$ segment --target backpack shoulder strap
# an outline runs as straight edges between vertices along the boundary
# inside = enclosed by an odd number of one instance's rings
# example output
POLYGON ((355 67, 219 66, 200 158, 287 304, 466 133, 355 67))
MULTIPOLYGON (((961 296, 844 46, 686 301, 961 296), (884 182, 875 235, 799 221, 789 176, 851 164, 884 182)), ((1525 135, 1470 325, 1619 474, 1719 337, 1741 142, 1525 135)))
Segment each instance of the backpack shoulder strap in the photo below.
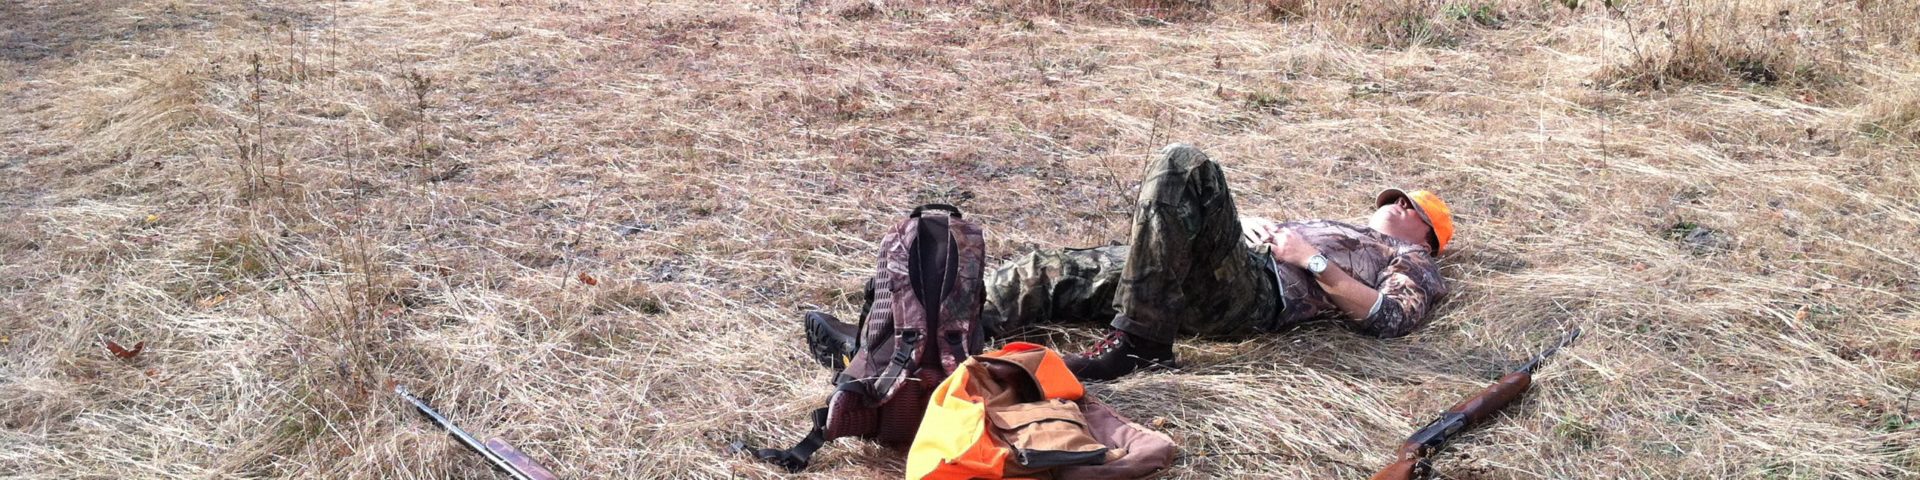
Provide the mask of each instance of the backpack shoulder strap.
POLYGON ((956 215, 951 221, 950 229, 953 246, 951 259, 952 281, 946 286, 948 291, 939 307, 938 334, 943 344, 940 358, 943 369, 950 374, 971 355, 978 354, 984 349, 984 330, 980 329, 979 320, 985 293, 983 274, 985 257, 984 232, 979 226, 956 215))
MULTIPOLYGON (((815 409, 810 416, 812 425, 807 435, 792 447, 785 449, 764 448, 752 450, 752 454, 759 459, 785 468, 792 473, 799 473, 810 466, 811 457, 829 438, 826 430, 829 412, 832 407, 832 399, 837 397, 844 391, 859 391, 862 387, 856 382, 843 382, 829 397, 829 406, 815 409)), ((737 451, 745 451, 749 448, 742 442, 736 442, 733 447, 737 451)))

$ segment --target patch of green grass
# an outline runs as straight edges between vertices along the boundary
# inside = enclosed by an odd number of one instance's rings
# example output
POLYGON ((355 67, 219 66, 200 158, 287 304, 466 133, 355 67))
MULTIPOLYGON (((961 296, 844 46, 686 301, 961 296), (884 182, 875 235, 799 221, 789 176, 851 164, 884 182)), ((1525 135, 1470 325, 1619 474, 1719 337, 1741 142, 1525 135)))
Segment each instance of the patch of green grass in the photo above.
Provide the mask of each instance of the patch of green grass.
POLYGON ((1685 237, 1686 235, 1702 228, 1700 224, 1693 222, 1684 220, 1680 220, 1669 226, 1666 230, 1666 238, 1673 240, 1679 240, 1685 237))
POLYGON ((1394 33, 1408 45, 1413 45, 1426 43, 1437 37, 1435 28, 1430 20, 1425 15, 1410 14, 1401 16, 1393 21, 1392 26, 1394 33))
POLYGON ((1456 21, 1471 21, 1482 26, 1492 28, 1499 28, 1504 25, 1505 16, 1491 4, 1478 2, 1467 4, 1447 4, 1442 11, 1447 17, 1456 21))
POLYGON ((1665 420, 1676 425, 1695 426, 1699 426, 1699 416, 1695 412, 1689 411, 1676 411, 1665 416, 1665 420))
POLYGON ((1875 430, 1888 433, 1920 429, 1920 419, 1913 418, 1893 412, 1889 412, 1873 423, 1872 428, 1875 430))
POLYGON ((1569 443, 1582 449, 1592 449, 1598 442, 1598 431, 1596 427, 1580 420, 1563 418, 1560 423, 1552 427, 1554 435, 1565 440, 1569 443))
POLYGON ((243 234, 230 238, 210 241, 202 244, 181 260, 199 267, 194 274, 176 278, 166 284, 162 289, 179 301, 190 301, 229 289, 242 280, 258 278, 268 273, 268 257, 262 246, 249 235, 243 234))
POLYGON ((1248 109, 1273 114, 1279 114, 1283 108, 1293 102, 1284 92, 1273 92, 1261 90, 1255 90, 1246 95, 1243 102, 1248 109))
MULTIPOLYGON (((1587 3, 1583 0, 1550 0, 1542 4, 1556 3, 1570 10, 1577 10, 1583 5, 1587 3)), ((1618 10, 1625 5, 1627 0, 1602 0, 1600 3, 1610 10, 1618 10)))
POLYGON ((1704 226, 1692 221, 1680 220, 1667 227, 1662 236, 1666 239, 1680 243, 1687 247, 1693 254, 1704 255, 1727 250, 1733 247, 1733 241, 1727 234, 1718 230, 1704 226))

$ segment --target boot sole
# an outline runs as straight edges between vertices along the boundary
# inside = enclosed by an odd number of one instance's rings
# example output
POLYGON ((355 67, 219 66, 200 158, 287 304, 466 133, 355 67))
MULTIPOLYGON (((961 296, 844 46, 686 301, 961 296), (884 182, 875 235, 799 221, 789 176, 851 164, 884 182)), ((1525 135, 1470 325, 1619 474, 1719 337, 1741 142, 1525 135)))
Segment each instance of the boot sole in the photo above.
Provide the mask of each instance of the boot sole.
MULTIPOLYGON (((1140 362, 1134 369, 1111 378, 1093 378, 1083 377, 1081 372, 1072 372, 1081 382, 1110 382, 1131 375, 1144 372, 1173 371, 1179 371, 1179 366, 1176 358, 1170 358, 1163 362, 1133 357, 1140 362)), ((1069 366, 1070 372, 1074 369, 1070 362, 1069 366)))
POLYGON ((805 323, 805 327, 809 352, 815 361, 822 366, 838 371, 845 368, 847 352, 836 350, 834 344, 850 344, 852 339, 842 338, 829 326, 823 323, 826 321, 812 315, 808 315, 805 323))

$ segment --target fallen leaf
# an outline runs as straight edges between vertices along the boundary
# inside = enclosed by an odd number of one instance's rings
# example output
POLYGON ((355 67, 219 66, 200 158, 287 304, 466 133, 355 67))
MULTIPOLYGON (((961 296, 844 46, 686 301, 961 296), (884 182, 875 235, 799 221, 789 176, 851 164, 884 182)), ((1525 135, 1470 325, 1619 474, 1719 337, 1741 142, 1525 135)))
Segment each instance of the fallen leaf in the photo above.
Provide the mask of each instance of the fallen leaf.
POLYGON ((105 346, 114 356, 124 359, 130 359, 140 354, 144 348, 144 341, 137 342, 132 349, 127 349, 112 340, 105 340, 105 346))
POLYGON ((226 296, 223 294, 219 294, 214 296, 202 299, 198 303, 201 308, 209 308, 218 305, 226 300, 226 296))
POLYGON ((583 283, 590 286, 597 286, 598 282, 597 279, 591 276, 585 272, 581 272, 578 277, 578 280, 583 283))
POLYGON ((153 224, 157 222, 158 218, 157 214, 150 214, 145 218, 145 223, 149 224, 153 224))

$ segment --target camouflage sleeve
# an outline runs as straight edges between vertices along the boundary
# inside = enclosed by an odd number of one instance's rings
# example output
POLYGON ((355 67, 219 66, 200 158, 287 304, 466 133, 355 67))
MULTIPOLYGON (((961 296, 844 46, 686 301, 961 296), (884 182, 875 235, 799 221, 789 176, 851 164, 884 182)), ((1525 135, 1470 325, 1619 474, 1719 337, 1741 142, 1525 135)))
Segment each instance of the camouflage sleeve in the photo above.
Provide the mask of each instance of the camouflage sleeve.
POLYGON ((1437 268, 1430 258, 1423 254, 1416 253, 1398 256, 1380 273, 1377 290, 1382 294, 1370 314, 1360 322, 1360 330, 1382 338, 1400 337, 1425 324, 1431 305, 1446 294, 1446 288, 1437 268))

